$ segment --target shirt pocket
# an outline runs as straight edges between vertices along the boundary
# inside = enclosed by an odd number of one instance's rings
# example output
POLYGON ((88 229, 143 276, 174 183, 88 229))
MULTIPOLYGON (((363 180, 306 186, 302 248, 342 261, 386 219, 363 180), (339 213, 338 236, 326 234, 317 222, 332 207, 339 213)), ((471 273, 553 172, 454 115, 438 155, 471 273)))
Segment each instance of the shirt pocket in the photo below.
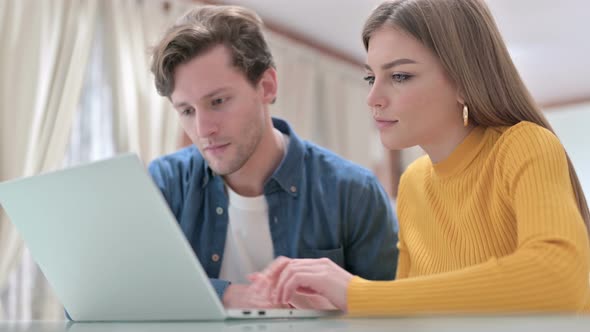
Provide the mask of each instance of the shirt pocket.
POLYGON ((335 249, 302 249, 301 252, 302 253, 301 258, 328 258, 341 267, 344 267, 344 254, 343 249, 344 248, 340 247, 335 249))

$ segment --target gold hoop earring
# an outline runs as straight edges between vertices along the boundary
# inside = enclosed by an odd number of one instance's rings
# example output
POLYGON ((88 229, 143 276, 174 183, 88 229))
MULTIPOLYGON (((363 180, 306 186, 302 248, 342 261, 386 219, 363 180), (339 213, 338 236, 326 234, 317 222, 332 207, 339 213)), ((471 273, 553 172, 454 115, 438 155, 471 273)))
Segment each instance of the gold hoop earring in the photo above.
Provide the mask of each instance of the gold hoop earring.
POLYGON ((467 127, 469 123, 469 112, 468 108, 466 104, 464 104, 463 109, 463 123, 465 127, 467 127))

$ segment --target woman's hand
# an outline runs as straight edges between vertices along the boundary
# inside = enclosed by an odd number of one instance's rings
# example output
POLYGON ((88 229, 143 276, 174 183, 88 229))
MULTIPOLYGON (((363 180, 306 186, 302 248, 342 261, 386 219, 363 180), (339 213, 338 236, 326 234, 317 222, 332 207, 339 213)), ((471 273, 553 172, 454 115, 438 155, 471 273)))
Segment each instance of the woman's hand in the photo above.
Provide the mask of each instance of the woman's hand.
POLYGON ((318 295, 325 298, 339 309, 345 311, 347 310, 347 287, 353 277, 354 276, 327 258, 313 259, 291 259, 284 257, 279 257, 263 271, 252 275, 249 280, 253 281, 253 286, 258 287, 262 290, 273 289, 266 294, 274 304, 287 304, 297 300, 297 295, 318 295))

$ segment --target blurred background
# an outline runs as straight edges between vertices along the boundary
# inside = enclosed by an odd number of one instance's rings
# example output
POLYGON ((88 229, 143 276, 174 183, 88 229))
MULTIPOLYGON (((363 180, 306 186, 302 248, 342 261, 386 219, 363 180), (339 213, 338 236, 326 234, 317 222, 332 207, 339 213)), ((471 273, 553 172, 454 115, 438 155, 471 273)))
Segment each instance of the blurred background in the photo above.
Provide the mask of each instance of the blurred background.
MULTIPOLYGON (((362 79, 365 54, 361 42, 360 33, 364 20, 380 0, 225 0, 221 1, 159 0, 0 0, 0 182, 105 158, 124 152, 137 152, 146 164, 154 158, 190 143, 179 128, 176 115, 167 101, 157 95, 149 69, 149 47, 155 43, 169 24, 189 8, 205 4, 239 4, 256 10, 267 25, 266 34, 276 61, 279 78, 279 96, 272 113, 289 121, 300 136, 326 147, 374 171, 390 195, 394 204, 399 177, 408 164, 423 153, 419 148, 388 152, 380 144, 378 133, 372 124, 365 101, 368 88, 362 79)), ((519 72, 562 141, 576 168, 586 195, 590 195, 590 156, 588 128, 590 122, 590 2, 583 0, 487 0, 519 72)), ((11 223, 0 209, 0 320, 63 319, 63 310, 11 223)))

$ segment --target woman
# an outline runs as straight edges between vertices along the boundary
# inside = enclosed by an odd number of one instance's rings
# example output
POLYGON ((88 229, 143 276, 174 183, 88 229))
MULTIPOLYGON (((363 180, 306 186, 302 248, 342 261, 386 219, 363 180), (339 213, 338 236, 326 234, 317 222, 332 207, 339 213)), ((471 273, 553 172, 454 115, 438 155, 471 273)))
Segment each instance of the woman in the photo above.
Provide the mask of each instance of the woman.
POLYGON ((575 172, 562 146, 529 94, 512 62, 488 8, 480 0, 401 0, 385 2, 373 11, 363 29, 363 40, 367 52, 366 79, 371 87, 367 100, 380 132, 382 142, 388 149, 400 149, 418 145, 428 154, 413 163, 402 176, 398 192, 399 242, 400 255, 396 281, 368 281, 351 275, 327 259, 305 260, 279 258, 261 273, 252 276, 255 285, 262 289, 270 283, 274 290, 270 296, 275 303, 288 303, 295 293, 322 295, 337 307, 354 315, 401 315, 447 313, 532 312, 590 312, 588 207, 575 172))

